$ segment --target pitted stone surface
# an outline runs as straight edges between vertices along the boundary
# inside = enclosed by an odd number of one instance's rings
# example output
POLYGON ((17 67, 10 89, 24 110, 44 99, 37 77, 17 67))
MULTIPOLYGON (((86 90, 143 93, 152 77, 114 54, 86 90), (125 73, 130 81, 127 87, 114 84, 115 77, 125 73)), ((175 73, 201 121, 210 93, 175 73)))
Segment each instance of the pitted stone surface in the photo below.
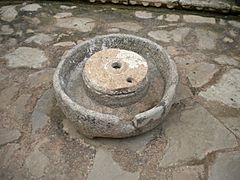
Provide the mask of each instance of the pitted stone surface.
POLYGON ((148 66, 146 60, 142 57, 136 53, 130 51, 118 49, 106 49, 108 50, 103 50, 96 53, 89 58, 86 63, 84 68, 83 75, 85 82, 89 88, 92 88, 101 93, 108 94, 124 94, 134 92, 138 89, 146 85, 147 79, 148 66))

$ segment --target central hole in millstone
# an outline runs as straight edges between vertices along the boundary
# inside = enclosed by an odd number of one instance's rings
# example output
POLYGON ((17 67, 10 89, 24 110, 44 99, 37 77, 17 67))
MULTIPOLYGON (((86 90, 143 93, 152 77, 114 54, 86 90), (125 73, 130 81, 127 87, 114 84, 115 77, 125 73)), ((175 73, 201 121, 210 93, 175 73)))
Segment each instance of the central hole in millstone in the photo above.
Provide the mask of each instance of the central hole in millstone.
POLYGON ((126 79, 128 83, 132 83, 133 82, 133 78, 129 77, 126 79))
POLYGON ((120 62, 115 62, 113 63, 112 64, 112 68, 116 69, 120 69, 122 65, 120 62))

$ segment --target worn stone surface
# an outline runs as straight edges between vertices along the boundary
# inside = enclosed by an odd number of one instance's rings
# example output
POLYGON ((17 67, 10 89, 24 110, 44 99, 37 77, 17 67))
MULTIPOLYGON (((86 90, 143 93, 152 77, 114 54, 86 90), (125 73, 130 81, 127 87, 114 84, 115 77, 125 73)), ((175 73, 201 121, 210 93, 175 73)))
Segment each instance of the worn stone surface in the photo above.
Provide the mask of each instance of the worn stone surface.
POLYGON ((11 101, 14 97, 15 96, 17 95, 19 88, 17 84, 15 84, 11 85, 11 86, 4 89, 0 92, 0 109, 3 109, 7 107, 11 102, 11 101))
POLYGON ((180 16, 178 15, 173 14, 170 14, 166 15, 166 16, 165 20, 169 22, 175 22, 179 20, 180 18, 180 16))
POLYGON ((211 17, 206 17, 195 15, 183 15, 183 18, 186 22, 191 23, 205 23, 214 24, 216 23, 215 18, 211 17))
POLYGON ((240 28, 240 22, 236 21, 228 21, 229 24, 237 28, 240 28))
POLYGON ((219 64, 224 65, 238 66, 239 64, 240 63, 233 58, 225 55, 221 55, 217 57, 213 60, 219 64))
POLYGON ((43 128, 43 127, 47 125, 47 124, 50 119, 49 115, 50 115, 51 110, 55 101, 55 99, 53 89, 50 89, 46 91, 37 102, 36 106, 35 107, 31 117, 32 127, 32 132, 34 133, 38 130, 43 128))
POLYGON ((15 118, 19 120, 20 119, 24 118, 25 114, 26 116, 27 111, 26 106, 31 97, 31 95, 29 94, 22 94, 13 104, 11 107, 10 111, 15 118))
POLYGON ((31 174, 36 177, 39 178, 42 176, 43 176, 45 168, 49 165, 49 161, 48 157, 43 154, 43 153, 38 150, 34 150, 34 151, 30 153, 26 159, 25 164, 26 168, 28 168, 31 174))
POLYGON ((141 27, 139 24, 132 22, 120 22, 116 23, 111 23, 110 22, 109 27, 117 28, 129 31, 137 32, 142 29, 142 25, 141 27))
POLYGON ((19 139, 21 135, 20 131, 16 129, 2 128, 0 128, 0 146, 3 145, 8 144, 6 143, 10 143, 19 139))
POLYGON ((184 39, 188 34, 190 29, 188 28, 180 28, 170 31, 163 30, 151 31, 148 33, 148 37, 149 36, 154 39, 160 41, 166 42, 170 42, 172 40, 178 42, 180 42, 184 40, 184 39))
POLYGON ((205 179, 206 175, 205 177, 204 170, 204 166, 200 165, 201 166, 189 166, 177 168, 173 170, 171 174, 172 174, 172 180, 200 180, 205 179))
POLYGON ((196 30, 196 34, 198 41, 198 48, 200 49, 204 49, 211 50, 215 48, 216 46, 216 42, 217 34, 211 31, 202 29, 196 29, 195 32, 196 30))
POLYGON ((65 10, 69 10, 77 8, 77 6, 72 6, 60 5, 60 8, 65 10))
POLYGON ((26 43, 31 43, 33 42, 37 44, 42 45, 46 44, 51 41, 54 40, 52 39, 54 38, 49 35, 41 33, 34 35, 25 40, 26 43))
POLYGON ((240 138, 240 118, 239 116, 236 116, 232 117, 218 117, 219 120, 229 129, 239 138, 240 138))
POLYGON ((7 143, 4 147, 0 148, 0 163, 1 161, 0 168, 2 168, 8 166, 13 158, 13 157, 17 150, 18 151, 20 149, 20 145, 16 143, 12 143, 14 142, 8 144, 7 143))
POLYGON ((55 68, 49 68, 39 71, 36 72, 32 74, 30 74, 27 80, 28 83, 30 88, 37 88, 41 86, 46 86, 44 87, 51 85, 54 72, 55 72, 55 68))
POLYGON ((16 68, 17 67, 23 67, 36 68, 36 69, 44 67, 45 64, 47 63, 48 59, 43 51, 37 48, 23 47, 19 47, 14 51, 4 56, 8 61, 8 67, 16 68))
POLYGON ((136 11, 135 14, 136 17, 143 19, 148 19, 152 18, 152 13, 151 12, 143 11, 136 11))
POLYGON ((240 74, 240 70, 236 69, 232 69, 228 71, 221 77, 221 78, 218 83, 215 84, 210 87, 205 91, 200 92, 199 95, 209 101, 216 101, 224 104, 231 107, 236 108, 240 108, 240 90, 239 92, 240 86, 240 80, 239 82, 240 74))
POLYGON ((190 82, 191 86, 197 88, 202 86, 210 81, 213 77, 215 73, 219 70, 216 66, 217 65, 206 63, 198 63, 187 76, 190 82))
POLYGON ((197 105, 191 109, 182 112, 179 119, 178 118, 179 115, 175 113, 167 119, 163 126, 166 136, 168 140, 168 144, 166 148, 165 153, 159 165, 162 167, 166 167, 171 166, 193 160, 201 160, 209 153, 216 150, 221 149, 235 147, 237 146, 237 142, 233 134, 232 134, 213 116, 205 109, 201 105, 197 105))
POLYGON ((8 25, 3 25, 1 28, 0 35, 9 35, 13 33, 14 31, 15 30, 8 25))
POLYGON ((28 11, 32 12, 37 11, 37 10, 42 8, 43 7, 36 3, 32 3, 34 4, 30 4, 26 5, 19 10, 24 11, 28 11))
POLYGON ((218 153, 212 165, 210 165, 208 169, 209 173, 209 180, 235 180, 239 179, 240 175, 240 170, 239 172, 240 166, 240 152, 236 151, 237 152, 230 152, 222 153, 218 153))
POLYGON ((75 42, 60 42, 53 45, 54 46, 60 46, 65 47, 72 46, 76 45, 75 42))
POLYGON ((14 20, 18 14, 18 13, 15 8, 17 7, 15 6, 9 5, 11 6, 4 6, 0 8, 1 20, 5 21, 10 22, 14 20))
POLYGON ((72 16, 72 13, 71 12, 68 12, 64 13, 58 13, 55 15, 53 16, 58 19, 70 17, 72 16))
POLYGON ((94 180, 99 178, 100 177, 105 180, 110 180, 114 179, 118 180, 125 179, 138 180, 139 176, 139 174, 138 172, 134 173, 132 173, 122 170, 120 166, 115 162, 113 161, 111 153, 106 150, 102 149, 98 149, 95 157, 93 167, 87 179, 90 180, 94 180))
POLYGON ((89 18, 84 18, 72 17, 68 17, 70 18, 57 19, 56 26, 60 27, 61 28, 66 28, 73 29, 83 32, 87 32, 92 31, 95 26, 95 23, 93 19, 89 18))

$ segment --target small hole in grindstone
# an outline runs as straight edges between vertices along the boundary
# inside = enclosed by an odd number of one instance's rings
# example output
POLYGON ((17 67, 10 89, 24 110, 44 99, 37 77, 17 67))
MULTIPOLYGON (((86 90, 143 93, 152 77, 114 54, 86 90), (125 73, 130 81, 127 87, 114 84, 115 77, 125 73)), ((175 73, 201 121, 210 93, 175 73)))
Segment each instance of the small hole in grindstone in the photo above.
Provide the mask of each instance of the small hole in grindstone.
POLYGON ((130 83, 134 82, 133 81, 133 78, 129 77, 128 79, 127 77, 127 82, 130 83))
POLYGON ((122 65, 120 62, 115 62, 113 63, 112 64, 112 68, 116 69, 120 69, 122 65))

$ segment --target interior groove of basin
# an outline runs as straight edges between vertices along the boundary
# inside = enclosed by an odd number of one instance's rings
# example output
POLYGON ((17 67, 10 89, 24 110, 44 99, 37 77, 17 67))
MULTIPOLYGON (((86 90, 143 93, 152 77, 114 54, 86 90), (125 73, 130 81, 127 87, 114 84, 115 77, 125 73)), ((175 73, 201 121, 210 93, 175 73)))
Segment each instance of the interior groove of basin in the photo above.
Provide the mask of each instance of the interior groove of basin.
POLYGON ((167 114, 171 106, 175 93, 176 86, 178 81, 178 77, 176 67, 174 63, 162 47, 146 39, 137 37, 132 35, 114 34, 96 37, 95 38, 78 45, 68 52, 66 56, 63 57, 54 75, 54 86, 57 97, 64 112, 67 116, 70 119, 75 123, 80 132, 89 137, 114 137, 116 138, 136 135, 147 131, 158 125, 163 117, 167 114), (165 82, 165 86, 163 95, 159 102, 152 107, 147 109, 144 111, 137 114, 128 121, 122 121, 122 117, 113 114, 97 112, 86 107, 82 106, 71 97, 70 98, 66 88, 73 69, 77 67, 80 62, 85 61, 95 53, 104 49, 108 49, 109 48, 116 48, 123 49, 135 52, 151 62, 155 65, 161 74, 165 82))

